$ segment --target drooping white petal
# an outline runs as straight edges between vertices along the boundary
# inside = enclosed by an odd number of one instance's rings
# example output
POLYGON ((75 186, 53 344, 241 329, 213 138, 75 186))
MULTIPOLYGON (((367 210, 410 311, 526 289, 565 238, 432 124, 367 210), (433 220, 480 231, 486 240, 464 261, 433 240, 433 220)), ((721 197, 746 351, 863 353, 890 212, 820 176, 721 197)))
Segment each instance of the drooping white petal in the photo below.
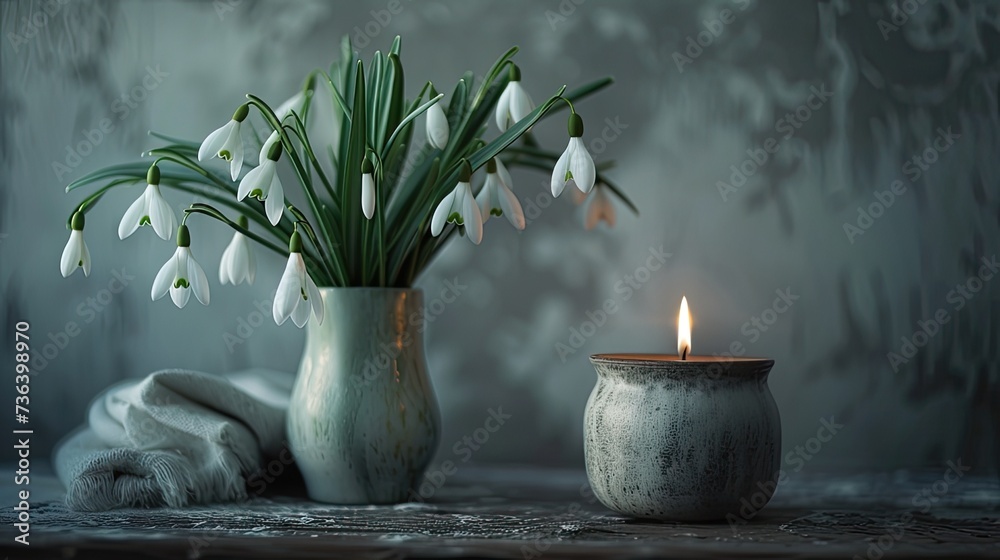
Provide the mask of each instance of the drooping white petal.
POLYGON ((598 188, 594 194, 587 210, 587 214, 585 224, 586 229, 591 230, 602 220, 607 223, 609 227, 614 227, 616 220, 616 214, 613 204, 607 196, 604 188, 598 188))
POLYGON ((237 121, 231 119, 226 124, 209 134, 205 139, 199 148, 198 157, 199 162, 218 156, 219 151, 222 149, 230 135, 233 128, 237 126, 237 121))
POLYGON ((499 158, 494 158, 494 162, 496 163, 498 177, 503 184, 509 189, 513 189, 514 185, 511 176, 509 172, 503 163, 499 158))
POLYGON ((521 85, 521 82, 510 82, 507 86, 511 88, 510 105, 509 110, 512 122, 512 124, 524 119, 534 108, 533 102, 528 94, 521 85))
POLYGON ((253 284, 255 279, 256 261, 254 252, 248 240, 244 239, 243 244, 245 248, 245 252, 247 261, 246 276, 248 284, 253 284))
POLYGON ((570 143, 574 148, 570 157, 569 169, 573 179, 577 187, 581 192, 588 193, 593 188, 596 178, 596 171, 594 162, 585 145, 580 137, 574 137, 570 139, 570 143))
POLYGON ((362 176, 361 193, 361 202, 364 215, 367 219, 371 219, 374 213, 375 205, 375 187, 373 175, 369 173, 364 173, 362 176))
POLYGON ((452 210, 453 204, 456 197, 457 187, 445 197, 438 205, 432 217, 431 228, 431 232, 432 236, 438 236, 442 231, 452 210))
POLYGON ((168 291, 172 285, 177 274, 178 252, 176 251, 161 268, 154 279, 151 291, 151 299, 155 301, 163 297, 168 291))
POLYGON ((318 324, 322 324, 324 317, 324 306, 322 297, 315 283, 306 271, 305 277, 307 293, 313 314, 316 316, 318 324))
POLYGON ((231 177, 234 182, 237 179, 242 168, 244 157, 244 147, 239 131, 240 129, 237 125, 233 130, 225 148, 229 151, 229 155, 231 171, 231 177))
POLYGON ((499 179, 495 173, 488 173, 483 187, 480 191, 476 198, 484 223, 489 221, 495 201, 495 184, 499 179))
POLYGON ((161 195, 158 186, 150 184, 147 188, 148 210, 151 224, 154 230, 159 237, 165 240, 169 240, 177 227, 174 211, 161 195))
POLYGON ((441 106, 441 102, 439 101, 427 110, 426 128, 429 142, 436 148, 443 150, 447 146, 450 133, 446 114, 441 106))
POLYGON ((204 305, 209 305, 210 299, 210 292, 208 280, 205 272, 198 262, 192 256, 188 256, 188 278, 190 286, 190 291, 192 291, 197 299, 204 305))
POLYGON ((509 81, 497 102, 495 116, 498 129, 502 132, 508 128, 510 121, 510 100, 512 92, 511 83, 509 81))
POLYGON ((146 190, 129 206, 119 224, 118 231, 119 237, 123 240, 131 235, 138 229, 141 220, 147 213, 147 201, 146 190))
POLYGON ((224 285, 228 283, 237 284, 235 278, 232 278, 230 272, 232 268, 232 264, 231 263, 233 259, 232 247, 236 240, 234 238, 224 251, 220 260, 219 273, 219 277, 220 285, 224 285))
POLYGON ((519 201, 512 191, 501 183, 498 183, 496 194, 503 214, 511 224, 518 230, 523 230, 525 227, 525 219, 522 208, 519 201))
POLYGON ((565 188, 567 181, 566 175, 568 171, 573 147, 573 143, 571 141, 554 166, 550 184, 553 197, 558 197, 565 188))
POLYGON ((281 325, 290 317, 301 297, 302 279, 298 273, 295 260, 302 261, 301 253, 291 253, 277 287, 272 308, 272 314, 276 324, 281 325))
POLYGON ((298 328, 302 328, 307 323, 312 307, 300 297, 296 302, 296 305, 291 314, 292 321, 298 328))
POLYGON ((78 268, 82 266, 85 276, 89 276, 90 266, 90 255, 86 244, 83 238, 82 231, 78 230, 72 230, 68 241, 61 255, 60 270, 63 277, 67 277, 78 268))
POLYGON ((270 186, 266 193, 265 210, 269 220, 272 225, 276 225, 281 219, 284 208, 283 188, 277 173, 274 172, 270 186))
POLYGON ((465 232, 470 240, 477 245, 481 243, 483 232, 483 226, 482 215, 474 197, 471 192, 471 186, 467 183, 461 183, 459 188, 463 190, 462 199, 462 208, 461 213, 464 223, 465 232))

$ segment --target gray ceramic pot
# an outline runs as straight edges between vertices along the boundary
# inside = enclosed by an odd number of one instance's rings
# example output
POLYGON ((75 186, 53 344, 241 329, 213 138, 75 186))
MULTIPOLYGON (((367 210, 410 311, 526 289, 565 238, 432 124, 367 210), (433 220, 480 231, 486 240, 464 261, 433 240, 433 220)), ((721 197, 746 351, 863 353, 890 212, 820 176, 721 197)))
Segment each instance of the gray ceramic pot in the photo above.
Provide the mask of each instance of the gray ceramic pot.
POLYGON ((609 509, 635 517, 682 521, 746 519, 768 503, 780 472, 780 415, 766 382, 773 360, 739 359, 713 366, 710 360, 694 358, 682 362, 649 355, 598 355, 590 357, 599 375, 585 411, 584 437, 587 474, 595 495, 609 509))
POLYGON ((326 316, 321 326, 313 316, 307 326, 307 339, 291 399, 287 423, 288 442, 307 485, 309 495, 313 500, 341 504, 383 504, 403 502, 418 484, 437 447, 440 429, 440 413, 427 370, 424 352, 422 291, 390 288, 321 288, 326 316))

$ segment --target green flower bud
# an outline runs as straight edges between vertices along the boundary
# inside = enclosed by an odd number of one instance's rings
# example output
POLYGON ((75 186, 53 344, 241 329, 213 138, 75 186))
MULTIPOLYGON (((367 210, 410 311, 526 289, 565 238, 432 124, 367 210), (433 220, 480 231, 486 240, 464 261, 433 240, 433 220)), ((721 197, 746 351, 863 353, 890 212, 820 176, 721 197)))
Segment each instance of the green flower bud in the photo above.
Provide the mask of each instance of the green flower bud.
POLYGON ((472 171, 471 166, 467 160, 463 158, 460 164, 459 177, 459 182, 469 183, 471 180, 472 171))
POLYGON ((304 91, 313 91, 315 87, 315 74, 311 72, 309 76, 308 76, 304 86, 304 91))
POLYGON ((282 144, 279 140, 272 145, 268 151, 267 158, 273 161, 278 161, 282 153, 283 148, 282 144))
POLYGON ((487 163, 487 173, 496 173, 497 171, 497 165, 495 159, 496 158, 491 158, 487 163))
POLYGON ((515 82, 519 82, 521 79, 521 73, 519 67, 515 64, 510 64, 508 73, 509 77, 509 81, 515 82))
POLYGON ((190 247, 190 235, 187 225, 181 224, 178 229, 177 234, 177 247, 190 247))
POLYGON ((362 174, 372 174, 374 171, 374 167, 370 160, 366 157, 363 161, 362 166, 362 174))
POLYGON ((568 130, 570 137, 582 137, 584 130, 584 126, 582 118, 577 113, 573 112, 570 115, 568 122, 568 130))
POLYGON ((243 104, 238 107, 233 116, 233 120, 240 122, 244 121, 248 115, 249 111, 249 104, 243 104))
POLYGON ((78 231, 83 231, 85 224, 85 217, 84 213, 78 211, 73 214, 71 221, 71 229, 78 231))
POLYGON ((289 243, 289 253, 302 253, 302 245, 301 236, 296 229, 291 236, 289 243))
POLYGON ((244 215, 240 215, 238 218, 237 223, 240 227, 244 229, 248 229, 248 218, 244 215))
POLYGON ((160 181, 160 171, 157 165, 153 163, 150 167, 147 172, 147 183, 151 185, 158 185, 160 181))

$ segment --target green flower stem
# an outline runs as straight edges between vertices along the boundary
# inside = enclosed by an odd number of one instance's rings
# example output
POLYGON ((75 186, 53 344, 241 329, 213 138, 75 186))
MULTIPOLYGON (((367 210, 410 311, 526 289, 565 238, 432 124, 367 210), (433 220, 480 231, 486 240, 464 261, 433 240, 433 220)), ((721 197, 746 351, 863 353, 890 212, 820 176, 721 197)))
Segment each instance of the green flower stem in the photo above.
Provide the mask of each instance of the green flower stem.
MULTIPOLYGON (((250 104, 257 108, 274 130, 278 131, 283 145, 294 168, 302 189, 305 194, 311 210, 315 217, 327 249, 331 252, 335 252, 338 244, 334 243, 326 217, 320 211, 320 207, 312 185, 311 177, 305 169, 285 129, 278 121, 275 115, 268 105, 255 95, 247 94, 250 104)), ((336 259, 336 252, 331 256, 336 259)))
POLYGON ((184 222, 189 215, 194 213, 207 215, 230 226, 234 230, 239 232, 263 246, 282 256, 287 256, 287 252, 284 247, 268 240, 245 228, 239 226, 239 224, 231 220, 220 211, 209 205, 201 203, 194 203, 188 208, 184 210, 185 215, 184 222))
POLYGON ((322 258, 317 259, 325 271, 325 276, 329 278, 329 284, 333 284, 336 278, 342 285, 346 285, 346 275, 344 270, 339 266, 339 262, 329 258, 329 255, 319 240, 314 229, 304 214, 293 205, 288 205, 288 210, 296 219, 296 224, 301 224, 305 230, 308 237, 322 258))

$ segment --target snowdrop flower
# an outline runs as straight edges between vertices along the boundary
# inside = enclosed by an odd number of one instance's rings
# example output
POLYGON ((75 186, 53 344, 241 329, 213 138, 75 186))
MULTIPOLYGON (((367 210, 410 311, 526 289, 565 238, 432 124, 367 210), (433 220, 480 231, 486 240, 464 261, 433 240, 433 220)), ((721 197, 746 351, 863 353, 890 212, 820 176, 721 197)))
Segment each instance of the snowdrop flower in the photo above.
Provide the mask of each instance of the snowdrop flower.
POLYGON ((270 147, 268 152, 260 165, 246 174, 239 184, 236 200, 240 201, 249 196, 265 202, 265 210, 271 224, 276 225, 281 219, 284 208, 283 189, 277 172, 276 163, 281 155, 283 145, 279 142, 275 142, 270 147))
POLYGON ((279 325, 283 324, 290 316, 296 327, 302 328, 309 319, 310 311, 314 314, 319 324, 323 322, 324 310, 322 298, 317 287, 307 271, 301 251, 302 247, 300 235, 294 230, 289 243, 289 259, 276 291, 272 310, 274 320, 279 325))
POLYGON ((487 164, 487 175, 485 183, 477 198, 484 224, 493 216, 506 216, 508 221, 518 230, 523 230, 525 226, 525 218, 520 203, 511 190, 512 182, 508 171, 499 159, 493 158, 487 164))
MULTIPOLYGON (((426 130, 429 143, 436 149, 444 150, 448 143, 450 133, 448 121, 440 100, 438 100, 427 110, 426 125, 426 130)), ((432 98, 437 96, 438 92, 431 86, 430 94, 432 98)))
POLYGON ((510 126, 524 118, 534 109, 534 105, 530 97, 521 85, 520 80, 520 69, 515 65, 511 65, 509 73, 510 79, 499 99, 496 108, 496 122, 500 131, 506 131, 510 126))
POLYGON ((209 286, 206 274, 190 253, 190 235, 186 225, 182 224, 178 227, 177 238, 177 248, 174 254, 163 266, 154 279, 151 291, 151 297, 154 301, 160 299, 169 291, 172 300, 178 308, 183 308, 187 303, 192 292, 203 305, 209 305, 209 286))
POLYGON ((591 230, 601 221, 607 222, 608 227, 614 227, 616 220, 616 215, 614 207, 610 199, 605 192, 606 188, 602 186, 598 186, 592 196, 586 212, 585 226, 587 230, 591 230))
POLYGON ((370 160, 366 157, 363 162, 362 167, 361 200, 363 213, 367 219, 371 219, 374 213, 375 205, 375 184, 373 175, 374 169, 370 160))
POLYGON ((120 239, 125 239, 134 233, 140 226, 151 225, 158 236, 165 240, 169 240, 174 230, 177 226, 174 211, 162 196, 159 189, 160 173, 158 166, 154 164, 149 169, 147 173, 147 188, 128 208, 119 224, 118 231, 120 239))
POLYGON ((431 228, 432 235, 436 237, 441 233, 446 223, 454 223, 459 226, 463 226, 469 238, 473 243, 478 245, 482 239, 483 224, 481 212, 471 191, 471 167, 467 160, 462 159, 459 180, 455 188, 439 203, 432 217, 431 228))
POLYGON ((248 104, 243 104, 235 112, 231 120, 207 136, 201 145, 198 152, 198 160, 203 161, 211 158, 218 157, 230 162, 232 181, 236 180, 241 170, 244 158, 244 150, 240 131, 241 123, 248 117, 249 109, 248 104))
POLYGON ((63 277, 68 277, 78 268, 82 268, 85 276, 89 276, 91 268, 91 259, 88 247, 83 237, 83 232, 85 220, 83 213, 79 211, 73 214, 71 221, 71 233, 68 241, 63 251, 60 263, 60 269, 63 277))
POLYGON ((569 183, 574 183, 582 193, 589 193, 593 187, 596 179, 596 171, 594 162, 581 138, 583 133, 583 120, 577 113, 571 112, 568 126, 570 139, 567 147, 556 163, 551 179, 551 190, 553 197, 558 197, 569 183))
MULTIPOLYGON (((220 263, 219 273, 220 285, 230 283, 234 285, 240 284, 245 280, 252 285, 254 281, 256 268, 255 257, 249 239, 242 233, 236 230, 230 243, 224 251, 220 263)), ((248 229, 248 219, 241 215, 238 220, 238 225, 244 229, 248 229)))

